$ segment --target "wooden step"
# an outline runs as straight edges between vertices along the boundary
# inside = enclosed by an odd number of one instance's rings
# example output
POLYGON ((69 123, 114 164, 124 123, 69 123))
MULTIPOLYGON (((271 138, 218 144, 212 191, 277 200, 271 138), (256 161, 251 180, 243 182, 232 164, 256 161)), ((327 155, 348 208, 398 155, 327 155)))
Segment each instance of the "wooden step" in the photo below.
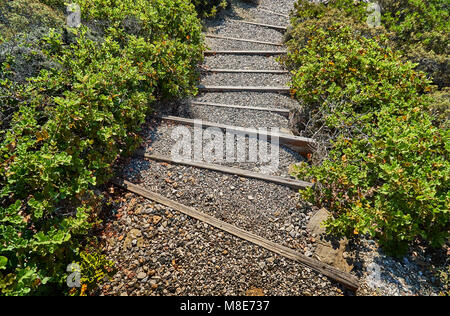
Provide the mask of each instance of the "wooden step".
POLYGON ((221 36, 212 34, 206 34, 205 37, 210 38, 221 39, 226 40, 239 41, 252 43, 268 45, 275 46, 283 46, 283 44, 281 43, 268 42, 255 40, 249 39, 234 38, 234 37, 221 36))
POLYGON ((242 177, 256 179, 281 185, 289 187, 296 190, 304 189, 308 187, 313 187, 313 184, 308 182, 297 180, 285 178, 284 177, 267 175, 246 170, 242 169, 215 164, 212 164, 190 160, 173 160, 172 158, 154 154, 148 154, 143 150, 137 150, 134 155, 152 160, 166 162, 172 164, 179 164, 198 168, 203 169, 210 170, 242 177))
POLYGON ((339 270, 329 265, 312 258, 310 258, 288 247, 283 246, 256 235, 236 226, 220 220, 210 215, 201 212, 191 207, 189 207, 146 189, 143 187, 132 183, 123 179, 116 179, 112 181, 117 185, 133 193, 170 208, 228 233, 277 254, 294 261, 319 273, 341 284, 352 291, 356 291, 359 286, 359 282, 356 277, 348 273, 339 270))
POLYGON ((203 72, 224 73, 248 73, 267 74, 289 74, 289 70, 262 70, 242 69, 215 69, 201 68, 199 69, 203 72))
POLYGON ((288 15, 277 12, 263 8, 259 8, 259 10, 269 13, 280 16, 288 18, 290 17, 288 15))
POLYGON ((274 137, 278 137, 279 143, 280 145, 284 145, 289 147, 301 154, 305 154, 312 153, 316 146, 316 142, 312 139, 303 137, 280 133, 265 132, 265 133, 258 131, 258 129, 240 127, 223 124, 216 123, 200 120, 184 118, 173 116, 161 116, 160 118, 163 120, 175 123, 180 124, 191 126, 201 123, 202 128, 206 128, 213 127, 221 129, 223 131, 232 133, 237 134, 252 135, 257 134, 266 136, 269 142, 274 137))
POLYGON ((291 90, 290 88, 284 87, 272 87, 266 86, 268 87, 248 86, 211 86, 199 85, 197 89, 201 92, 232 92, 236 91, 249 92, 270 92, 285 93, 289 94, 291 90))
POLYGON ((287 54, 286 50, 273 51, 259 50, 218 50, 214 51, 210 50, 204 51, 204 55, 221 55, 219 54, 228 55, 265 55, 269 56, 274 55, 280 55, 287 54))
POLYGON ((284 116, 288 117, 290 113, 290 110, 286 109, 274 108, 258 107, 246 106, 234 105, 222 104, 206 102, 198 102, 192 101, 191 103, 192 105, 207 106, 211 106, 227 108, 240 109, 249 110, 264 111, 276 113, 284 116))
POLYGON ((266 24, 262 23, 248 21, 242 20, 232 20, 235 22, 251 25, 258 26, 275 29, 277 30, 286 31, 287 29, 287 27, 283 26, 279 26, 266 24))

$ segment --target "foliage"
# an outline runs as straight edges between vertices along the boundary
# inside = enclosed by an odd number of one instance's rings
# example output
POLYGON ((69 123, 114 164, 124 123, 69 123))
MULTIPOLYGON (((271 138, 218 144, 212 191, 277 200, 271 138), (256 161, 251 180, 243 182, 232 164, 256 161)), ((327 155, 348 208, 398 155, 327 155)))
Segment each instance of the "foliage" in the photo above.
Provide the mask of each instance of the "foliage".
POLYGON ((69 294, 73 296, 77 295, 80 296, 86 296, 86 294, 95 290, 98 284, 102 282, 105 278, 107 279, 113 276, 115 272, 115 269, 112 263, 105 258, 105 256, 100 253, 94 248, 90 247, 84 252, 80 253, 81 262, 76 263, 79 268, 80 268, 79 272, 81 277, 80 280, 81 287, 79 288, 74 287, 70 290, 69 294))
MULTIPOLYGON (((381 6, 381 27, 373 28, 372 33, 378 33, 382 32, 389 36, 389 45, 397 50, 401 50, 407 59, 419 64, 418 69, 426 72, 433 78, 434 82, 441 89, 449 85, 450 80, 448 70, 449 62, 449 46, 450 40, 448 30, 450 26, 448 0, 433 0, 429 1, 413 0, 380 0, 375 2, 381 6)), ((356 31, 367 28, 366 22, 369 15, 367 3, 363 1, 345 0, 331 0, 326 3, 314 3, 307 0, 299 0, 296 4, 296 13, 291 22, 297 29, 308 20, 312 22, 323 21, 325 16, 331 17, 330 12, 335 14, 334 21, 343 21, 355 28, 356 31)), ((365 35, 372 36, 371 32, 365 35)))
POLYGON ((303 165, 297 169, 297 177, 308 179, 317 184, 315 188, 306 190, 303 194, 307 199, 332 211, 334 216, 326 225, 329 232, 342 235, 367 234, 378 237, 389 252, 403 252, 408 243, 419 236, 435 246, 442 244, 448 236, 450 227, 449 200, 449 132, 433 126, 431 117, 428 113, 431 101, 427 94, 433 90, 424 73, 416 72, 412 63, 402 61, 401 55, 389 48, 387 36, 379 35, 370 38, 361 32, 356 32, 344 22, 337 22, 322 28, 323 23, 316 21, 316 27, 313 22, 308 29, 308 40, 305 41, 301 32, 294 31, 294 37, 287 43, 290 51, 287 63, 293 70, 292 87, 296 96, 304 105, 309 113, 322 113, 314 128, 324 128, 333 133, 329 154, 321 165, 303 165))
POLYGON ((442 286, 442 290, 440 294, 440 295, 445 296, 450 296, 450 266, 447 265, 447 267, 442 269, 439 271, 438 272, 438 276, 440 280, 442 286))
POLYGON ((151 107, 151 103, 158 98, 195 94, 196 74, 194 69, 202 57, 201 25, 191 4, 183 0, 159 0, 145 1, 123 0, 112 5, 110 0, 78 0, 87 26, 76 29, 51 29, 33 43, 34 47, 53 63, 50 67, 41 67, 37 75, 21 83, 12 81, 16 56, 6 56, 2 61, 4 72, 0 80, 0 88, 13 114, 8 124, 9 128, 1 137, 0 152, 0 292, 5 295, 23 295, 62 292, 66 289, 66 266, 72 262, 79 262, 86 274, 84 293, 92 289, 96 281, 109 270, 107 261, 98 254, 84 251, 85 237, 98 222, 97 213, 99 199, 93 192, 93 187, 106 181, 111 177, 111 168, 119 156, 131 151, 139 144, 137 133, 151 107), (106 23, 95 25, 100 17, 106 23))
POLYGON ((228 0, 192 0, 192 3, 195 5, 196 9, 201 17, 211 17, 216 15, 219 10, 224 9, 228 6, 228 0))
POLYGON ((434 121, 434 125, 447 130, 450 128, 449 118, 450 120, 450 87, 447 87, 440 91, 436 91, 432 94, 430 96, 433 101, 432 102, 430 109, 434 121))
POLYGON ((427 1, 415 0, 381 0, 380 3, 383 11, 382 22, 388 30, 395 34, 395 42, 406 49, 407 45, 419 43, 425 47, 427 51, 433 50, 436 54, 448 54, 449 50, 449 38, 448 31, 450 27, 449 4, 447 0, 431 0, 427 1))
POLYGON ((28 33, 36 31, 35 29, 62 26, 64 22, 64 18, 57 12, 42 1, 30 0, 16 0, 12 1, 0 1, 0 33, 5 38, 9 38, 21 32, 28 33))

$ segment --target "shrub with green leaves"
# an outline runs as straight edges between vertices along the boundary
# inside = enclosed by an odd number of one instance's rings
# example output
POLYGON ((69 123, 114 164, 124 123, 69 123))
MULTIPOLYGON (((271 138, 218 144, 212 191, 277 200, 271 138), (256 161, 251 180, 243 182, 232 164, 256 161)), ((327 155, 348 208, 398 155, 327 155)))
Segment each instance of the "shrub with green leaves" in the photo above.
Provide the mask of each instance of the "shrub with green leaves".
MULTIPOLYGON (((449 51, 450 47, 449 28, 450 30, 449 5, 447 0, 433 0, 429 1, 413 0, 380 0, 375 2, 381 7, 381 26, 371 30, 378 33, 383 32, 389 35, 389 45, 397 50, 401 50, 407 59, 418 64, 418 69, 424 71, 432 77, 434 84, 438 85, 440 89, 449 85, 450 77, 448 69, 450 64, 449 51)), ((295 6, 296 10, 292 22, 296 29, 306 21, 320 21, 333 10, 335 14, 334 21, 341 21, 345 18, 347 25, 360 25, 356 28, 367 28, 367 20, 369 16, 367 2, 350 0, 331 0, 326 3, 316 3, 306 0, 298 0, 295 6)))
MULTIPOLYGON (((139 144, 137 133, 146 116, 151 110, 151 103, 158 98, 177 97, 196 93, 196 65, 201 61, 203 48, 200 22, 192 4, 183 0, 158 0, 144 1, 124 0, 115 2, 103 0, 79 0, 85 26, 75 30, 51 29, 33 44, 53 63, 51 67, 43 67, 38 74, 22 83, 12 82, 10 73, 6 72, 0 79, 0 89, 10 104, 15 106, 0 145, 0 293, 4 295, 19 295, 63 293, 69 290, 65 284, 67 275, 66 268, 69 263, 79 263, 86 281, 78 294, 84 294, 94 286, 97 275, 106 275, 108 263, 103 257, 86 252, 86 236, 98 221, 99 198, 94 194, 93 188, 112 177, 111 168, 119 156, 132 151, 139 144)), ((14 55, 2 60, 2 70, 14 72, 14 55)))
POLYGON ((192 0, 192 2, 195 6, 198 13, 201 17, 211 17, 216 15, 220 10, 225 9, 228 5, 228 0, 192 0))
MULTIPOLYGON (((325 130, 332 135, 328 155, 318 166, 304 164, 297 168, 296 176, 316 183, 316 187, 303 191, 303 196, 317 205, 327 207, 335 217, 326 222, 327 231, 340 235, 368 234, 379 238, 384 248, 393 253, 401 253, 411 241, 419 237, 435 246, 441 245, 449 235, 450 226, 449 195, 449 131, 435 127, 429 112, 431 100, 427 94, 432 88, 424 73, 415 71, 412 63, 402 61, 402 55, 388 48, 389 41, 384 35, 365 36, 364 32, 357 31, 345 22, 323 23, 320 19, 306 27, 303 21, 294 27, 293 37, 288 43, 289 53, 286 63, 293 70, 292 89, 311 117, 317 117, 311 132, 325 130), (297 32, 295 28, 308 29, 306 41, 303 32, 297 32)), ((321 18, 328 18, 325 13, 321 18)))

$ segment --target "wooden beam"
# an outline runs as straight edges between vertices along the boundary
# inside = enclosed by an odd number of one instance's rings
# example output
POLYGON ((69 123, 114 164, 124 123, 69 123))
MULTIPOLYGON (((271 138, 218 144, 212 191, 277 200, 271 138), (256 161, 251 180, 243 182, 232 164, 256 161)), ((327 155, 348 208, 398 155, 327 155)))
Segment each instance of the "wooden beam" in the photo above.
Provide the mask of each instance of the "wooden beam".
POLYGON ((286 87, 272 87, 266 86, 268 87, 246 86, 211 86, 199 85, 198 88, 200 92, 228 92, 239 91, 262 92, 269 92, 286 93, 290 93, 291 89, 286 87))
POLYGON ((359 287, 358 280, 355 276, 337 269, 331 266, 314 259, 308 257, 292 249, 273 242, 216 218, 207 214, 202 213, 191 207, 189 207, 158 194, 150 191, 142 187, 125 180, 113 180, 115 184, 131 192, 139 195, 189 216, 244 240, 266 249, 272 252, 294 261, 319 273, 341 284, 352 291, 356 291, 359 287))
POLYGON ((215 51, 209 50, 204 52, 204 55, 221 55, 219 54, 227 55, 231 55, 229 54, 236 55, 268 55, 266 56, 275 55, 280 55, 287 54, 287 50, 274 51, 254 50, 219 50, 215 51))
POLYGON ((296 151, 302 154, 312 153, 315 147, 316 147, 316 143, 313 139, 302 137, 287 134, 267 132, 262 132, 257 129, 240 127, 204 121, 178 117, 174 116, 162 116, 161 119, 167 121, 174 122, 172 123, 182 124, 190 126, 194 126, 198 123, 201 123, 202 128, 214 127, 231 133, 245 135, 254 135, 256 134, 266 136, 268 141, 270 141, 274 138, 278 138, 279 143, 290 147, 296 151))
POLYGON ((199 69, 203 72, 225 73, 252 73, 271 74, 289 74, 289 70, 260 70, 240 69, 214 69, 201 68, 199 69))
POLYGON ((269 13, 280 16, 284 17, 289 18, 289 15, 284 14, 277 12, 262 8, 259 8, 259 10, 269 13))
POLYGON ((233 175, 260 180, 277 184, 289 187, 296 190, 304 189, 308 187, 313 187, 313 184, 308 182, 298 180, 290 179, 278 176, 274 176, 253 172, 247 170, 219 165, 193 161, 194 160, 173 160, 172 158, 159 155, 151 155, 146 153, 142 150, 137 150, 134 155, 152 160, 165 162, 173 164, 179 164, 198 168, 203 169, 210 170, 233 175))
POLYGON ((290 110, 286 109, 275 108, 257 107, 248 106, 232 105, 214 103, 206 102, 198 102, 192 101, 191 103, 192 105, 205 106, 211 106, 228 108, 239 109, 249 110, 264 111, 276 113, 284 116, 288 117, 290 113, 290 110))
POLYGON ((208 38, 213 38, 218 39, 229 40, 246 42, 260 44, 275 46, 283 46, 283 44, 281 43, 277 43, 261 41, 249 39, 245 39, 230 37, 209 34, 204 35, 208 38))
POLYGON ((239 23, 241 23, 251 25, 259 26, 263 27, 270 28, 278 30, 285 31, 287 30, 287 27, 283 26, 279 26, 266 24, 262 23, 248 21, 242 20, 232 20, 239 23))

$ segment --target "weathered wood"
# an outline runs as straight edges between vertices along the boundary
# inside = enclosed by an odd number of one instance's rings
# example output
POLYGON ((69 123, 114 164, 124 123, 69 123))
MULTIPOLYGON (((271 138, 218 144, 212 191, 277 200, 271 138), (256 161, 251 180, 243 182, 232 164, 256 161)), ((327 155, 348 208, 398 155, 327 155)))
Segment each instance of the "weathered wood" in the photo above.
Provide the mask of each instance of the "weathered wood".
POLYGON ((257 129, 240 127, 233 126, 205 121, 201 120, 197 120, 172 116, 162 116, 161 119, 166 121, 170 121, 175 123, 193 126, 198 123, 201 123, 202 128, 206 128, 213 127, 235 134, 252 135, 258 134, 259 135, 266 136, 268 141, 271 141, 273 137, 278 138, 279 144, 288 146, 296 149, 296 151, 302 154, 312 153, 316 147, 316 143, 313 139, 291 135, 280 133, 262 132, 257 129))
POLYGON ((239 23, 241 23, 251 25, 259 26, 263 27, 270 28, 278 30, 285 31, 287 30, 287 27, 283 26, 272 25, 261 23, 248 21, 242 20, 232 20, 239 23))
POLYGON ((249 110, 264 111, 276 113, 284 116, 288 117, 290 113, 290 110, 286 109, 275 108, 257 107, 248 106, 232 105, 214 103, 206 102, 198 102, 192 101, 191 103, 192 105, 207 106, 211 106, 229 108, 240 109, 249 110))
POLYGON ((283 44, 281 43, 277 43, 261 41, 249 39, 245 39, 230 37, 209 34, 204 35, 208 38, 213 38, 218 39, 229 40, 246 42, 260 44, 275 46, 283 46, 283 44))
POLYGON ((290 17, 288 15, 277 12, 262 8, 259 8, 259 10, 269 13, 280 16, 288 18, 290 17))
POLYGON ((216 69, 200 68, 200 70, 204 72, 223 73, 252 73, 271 74, 289 74, 289 70, 260 70, 240 69, 216 69))
POLYGON ((267 92, 286 93, 290 93, 291 89, 287 87, 272 87, 266 86, 268 87, 246 86, 211 86, 199 85, 198 88, 200 92, 228 92, 239 91, 262 92, 267 92))
POLYGON ((275 55, 280 55, 287 54, 286 50, 273 51, 255 50, 218 50, 216 51, 208 50, 204 52, 204 55, 214 55, 218 54, 233 55, 268 55, 266 56, 275 55))
POLYGON ((124 188, 131 192, 173 209, 193 218, 201 221, 237 237, 264 248, 272 252, 292 260, 317 272, 341 284, 352 291, 356 291, 359 287, 358 280, 355 276, 341 271, 333 267, 323 263, 315 259, 310 258, 292 249, 270 241, 240 228, 203 213, 191 207, 186 206, 156 193, 150 191, 142 187, 125 180, 114 180, 115 184, 124 188))
POLYGON ((224 166, 215 164, 211 164, 202 162, 198 162, 191 160, 174 160, 169 157, 158 155, 153 154, 153 155, 145 153, 145 151, 141 150, 137 150, 134 155, 157 161, 161 161, 173 164, 178 164, 204 169, 215 171, 228 174, 235 175, 242 177, 251 178, 273 183, 285 186, 298 190, 313 186, 313 184, 308 182, 297 180, 285 178, 284 177, 267 175, 246 170, 237 168, 224 166))

